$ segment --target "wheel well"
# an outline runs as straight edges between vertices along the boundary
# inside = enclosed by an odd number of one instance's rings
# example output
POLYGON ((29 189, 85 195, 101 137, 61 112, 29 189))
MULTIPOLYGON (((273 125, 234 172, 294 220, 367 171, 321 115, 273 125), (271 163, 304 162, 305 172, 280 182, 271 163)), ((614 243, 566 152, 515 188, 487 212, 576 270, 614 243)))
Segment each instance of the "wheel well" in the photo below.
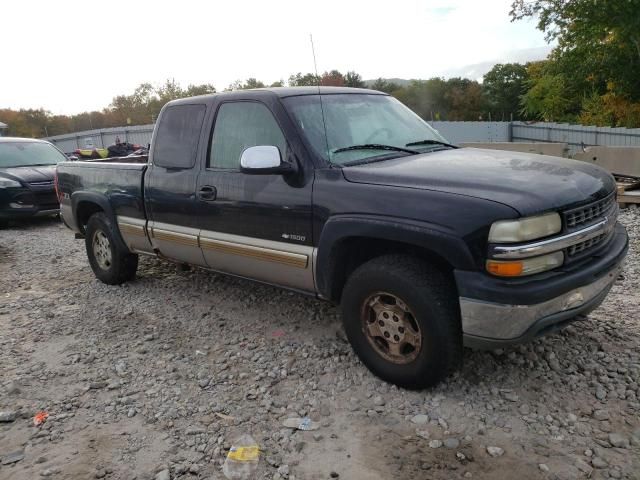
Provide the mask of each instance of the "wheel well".
POLYGON ((390 240, 361 237, 351 237, 341 241, 333 248, 330 258, 330 286, 329 290, 330 300, 336 302, 340 301, 343 288, 352 272, 361 265, 374 258, 389 254, 402 254, 414 256, 434 266, 451 277, 453 282, 453 268, 443 257, 428 249, 414 245, 390 240))
POLYGON ((104 212, 103 208, 96 203, 87 201, 82 201, 77 204, 76 209, 77 224, 79 229, 84 233, 87 224, 90 217, 94 214, 100 212, 104 212))

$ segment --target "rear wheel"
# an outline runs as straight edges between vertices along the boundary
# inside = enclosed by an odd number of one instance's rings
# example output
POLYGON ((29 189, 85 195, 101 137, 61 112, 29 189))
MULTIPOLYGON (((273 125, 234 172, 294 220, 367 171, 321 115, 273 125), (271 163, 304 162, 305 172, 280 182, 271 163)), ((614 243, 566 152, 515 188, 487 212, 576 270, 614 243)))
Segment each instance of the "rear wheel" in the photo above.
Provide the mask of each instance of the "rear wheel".
POLYGON ((100 211, 92 215, 87 224, 85 234, 85 244, 90 265, 96 277, 104 283, 113 285, 123 283, 134 278, 138 264, 138 255, 130 253, 109 217, 100 211))
POLYGON ((373 259, 357 268, 349 278, 342 294, 342 313, 346 333, 355 351, 366 366, 375 374, 384 380, 408 388, 421 388, 431 386, 442 380, 458 366, 462 357, 462 339, 459 312, 454 284, 447 275, 417 258, 403 255, 389 255, 373 259))

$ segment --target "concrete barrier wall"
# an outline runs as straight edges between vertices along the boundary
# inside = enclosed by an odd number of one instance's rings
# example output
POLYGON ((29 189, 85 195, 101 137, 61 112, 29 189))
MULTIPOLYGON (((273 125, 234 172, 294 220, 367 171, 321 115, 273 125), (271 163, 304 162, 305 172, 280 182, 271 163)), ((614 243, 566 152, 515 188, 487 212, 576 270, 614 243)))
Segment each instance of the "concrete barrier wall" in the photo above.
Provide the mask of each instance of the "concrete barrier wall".
POLYGON ((587 147, 583 152, 579 152, 573 155, 574 159, 581 160, 593 163, 613 173, 620 175, 636 177, 640 177, 640 147, 612 147, 595 146, 591 147, 587 147))
POLYGON ((566 157, 568 152, 568 145, 565 143, 522 143, 500 142, 462 142, 461 146, 478 148, 502 150, 522 152, 532 153, 562 157, 566 157))

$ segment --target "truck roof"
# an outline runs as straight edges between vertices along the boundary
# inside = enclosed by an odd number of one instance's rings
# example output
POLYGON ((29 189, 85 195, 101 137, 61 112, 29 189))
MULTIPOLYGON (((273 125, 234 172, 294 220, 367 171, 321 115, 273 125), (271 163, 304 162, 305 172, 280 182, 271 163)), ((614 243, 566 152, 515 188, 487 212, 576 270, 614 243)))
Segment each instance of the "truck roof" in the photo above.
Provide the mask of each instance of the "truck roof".
POLYGON ((266 94, 270 94, 275 95, 281 98, 294 96, 311 95, 316 95, 319 93, 323 95, 336 94, 365 94, 386 95, 388 94, 374 90, 361 88, 319 86, 303 86, 301 87, 275 87, 227 91, 194 97, 183 98, 174 100, 167 104, 172 104, 189 103, 194 98, 204 99, 225 96, 233 97, 235 99, 240 99, 244 98, 249 99, 262 97, 266 94))
POLYGON ((387 95, 382 92, 369 89, 360 88, 321 86, 303 86, 301 87, 277 87, 258 89, 254 89, 258 91, 263 90, 270 91, 281 97, 304 95, 331 94, 352 94, 356 93, 365 94, 376 94, 387 95))

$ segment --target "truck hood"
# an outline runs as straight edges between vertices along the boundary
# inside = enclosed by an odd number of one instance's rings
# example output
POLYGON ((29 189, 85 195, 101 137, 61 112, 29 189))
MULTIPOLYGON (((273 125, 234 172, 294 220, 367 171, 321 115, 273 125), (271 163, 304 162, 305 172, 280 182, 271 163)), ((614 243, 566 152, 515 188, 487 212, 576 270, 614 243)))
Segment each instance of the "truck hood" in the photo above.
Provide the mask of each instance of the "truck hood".
POLYGON ((0 176, 20 181, 23 183, 32 183, 53 181, 55 173, 56 165, 47 165, 45 166, 30 166, 12 167, 0 168, 0 176))
POLYGON ((567 208, 571 206, 604 197, 615 189, 615 182, 612 176, 604 170, 589 163, 556 157, 516 152, 469 148, 460 148, 433 152, 362 165, 343 167, 343 174, 349 182, 364 183, 439 191, 475 197, 502 203, 515 209, 523 216, 550 210, 567 208))

